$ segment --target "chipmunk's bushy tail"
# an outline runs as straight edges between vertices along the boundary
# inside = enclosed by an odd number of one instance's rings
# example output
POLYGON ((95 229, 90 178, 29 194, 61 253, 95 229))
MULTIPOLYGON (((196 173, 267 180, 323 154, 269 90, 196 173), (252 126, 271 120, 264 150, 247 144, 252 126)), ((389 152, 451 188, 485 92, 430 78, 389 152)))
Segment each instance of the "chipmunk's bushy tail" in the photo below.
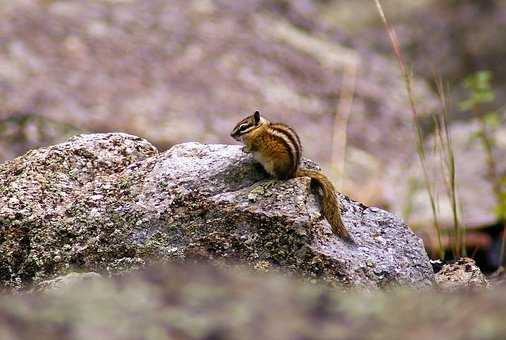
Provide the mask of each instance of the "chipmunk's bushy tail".
POLYGON ((327 177, 319 171, 309 170, 298 170, 295 175, 295 177, 309 177, 317 183, 321 188, 323 192, 323 214, 331 226, 333 233, 346 241, 351 242, 352 238, 346 229, 342 221, 339 203, 336 196, 335 190, 333 185, 327 177))

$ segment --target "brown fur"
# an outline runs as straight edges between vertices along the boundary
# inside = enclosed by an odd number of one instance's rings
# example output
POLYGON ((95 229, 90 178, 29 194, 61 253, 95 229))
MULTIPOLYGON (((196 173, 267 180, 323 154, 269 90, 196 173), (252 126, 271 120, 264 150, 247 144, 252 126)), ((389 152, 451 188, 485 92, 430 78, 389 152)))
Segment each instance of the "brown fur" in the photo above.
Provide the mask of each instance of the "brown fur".
POLYGON ((330 181, 325 175, 318 171, 312 170, 298 170, 302 151, 302 147, 298 136, 292 128, 280 123, 271 123, 264 118, 260 118, 259 112, 256 121, 254 115, 247 117, 237 124, 232 132, 231 136, 237 140, 241 140, 244 144, 244 152, 253 153, 254 158, 261 163, 265 170, 273 177, 277 179, 286 179, 298 177, 309 177, 321 187, 323 192, 323 214, 331 226, 333 233, 347 241, 352 240, 342 221, 340 212, 339 203, 336 197, 335 189, 330 181), (240 129, 243 124, 246 124, 243 131, 240 129))

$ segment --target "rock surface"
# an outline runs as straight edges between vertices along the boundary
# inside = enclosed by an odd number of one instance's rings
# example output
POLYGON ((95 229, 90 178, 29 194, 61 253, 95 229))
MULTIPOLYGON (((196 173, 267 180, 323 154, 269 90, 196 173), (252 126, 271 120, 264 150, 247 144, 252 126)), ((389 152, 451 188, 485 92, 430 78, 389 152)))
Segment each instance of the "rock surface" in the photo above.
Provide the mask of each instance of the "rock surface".
MULTIPOLYGON (((356 286, 373 287, 398 284, 422 287, 432 285, 433 273, 422 242, 400 219, 380 209, 366 207, 341 196, 344 221, 356 244, 346 244, 332 234, 328 223, 321 217, 317 196, 312 192, 309 179, 305 178, 276 182, 274 186, 252 185, 266 177, 258 165, 237 146, 190 143, 178 145, 161 154, 144 139, 124 134, 94 134, 77 136, 62 144, 33 151, 0 166, 0 279, 3 287, 20 288, 76 269, 89 271, 115 273, 133 270, 151 262, 199 259, 246 263, 261 270, 285 270, 313 278, 356 286)), ((307 161, 305 166, 315 166, 307 161)))

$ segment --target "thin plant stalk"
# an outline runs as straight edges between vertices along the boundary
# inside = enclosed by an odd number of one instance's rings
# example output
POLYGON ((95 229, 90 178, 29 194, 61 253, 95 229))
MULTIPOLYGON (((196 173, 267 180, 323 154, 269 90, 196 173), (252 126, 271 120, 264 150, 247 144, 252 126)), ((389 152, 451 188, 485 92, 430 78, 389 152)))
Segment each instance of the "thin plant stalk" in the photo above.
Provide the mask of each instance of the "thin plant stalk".
POLYGON ((417 151, 424 176, 425 185, 428 193, 432 211, 434 227, 437 237, 440 255, 439 255, 442 260, 444 260, 444 252, 441 239, 441 229, 438 217, 438 211, 434 193, 431 186, 426 165, 425 151, 424 149, 423 136, 420 125, 418 123, 418 116, 415 99, 413 92, 412 78, 412 74, 405 65, 401 52, 400 44, 395 31, 388 21, 385 15, 381 4, 379 0, 374 0, 379 13, 388 35, 397 60, 399 65, 402 77, 404 81, 407 92, 411 110, 411 114, 415 129, 416 135, 417 151))
POLYGON ((338 191, 342 191, 345 173, 345 169, 344 167, 346 154, 347 138, 347 128, 349 119, 351 115, 353 99, 356 87, 356 81, 358 69, 358 60, 355 59, 354 61, 345 66, 343 73, 342 84, 338 103, 334 119, 334 125, 332 131, 332 141, 331 164, 335 165, 338 170, 338 180, 337 187, 338 191))
MULTIPOLYGON (((499 177, 497 169, 497 164, 493 152, 493 142, 489 136, 487 124, 484 117, 481 117, 480 121, 481 127, 480 139, 485 150, 486 159, 488 171, 488 175, 490 180, 493 185, 493 190, 497 200, 498 204, 502 204, 503 194, 504 196, 501 180, 499 177)), ((502 215, 500 221, 503 225, 503 234, 502 236, 500 253, 499 257, 501 265, 504 261, 506 241, 506 221, 502 215)))
POLYGON ((436 76, 436 87, 440 102, 442 112, 440 116, 435 118, 436 124, 436 129, 442 149, 443 162, 446 168, 446 176, 445 176, 448 194, 452 213, 455 242, 455 253, 456 257, 466 253, 464 231, 460 224, 458 209, 458 205, 456 183, 456 176, 455 157, 448 127, 448 121, 449 103, 447 99, 447 89, 445 89, 442 79, 436 76))
POLYGON ((505 257, 505 253, 506 237, 506 223, 504 223, 503 231, 502 236, 501 246, 499 258, 500 260, 500 268, 504 266, 503 265, 505 257))

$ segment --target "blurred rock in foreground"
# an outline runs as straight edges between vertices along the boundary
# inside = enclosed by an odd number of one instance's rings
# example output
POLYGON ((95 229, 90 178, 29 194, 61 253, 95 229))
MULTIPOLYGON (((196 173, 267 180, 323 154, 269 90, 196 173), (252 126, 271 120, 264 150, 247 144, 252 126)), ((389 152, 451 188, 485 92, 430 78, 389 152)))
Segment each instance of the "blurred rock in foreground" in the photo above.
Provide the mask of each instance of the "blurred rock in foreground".
POLYGON ((345 243, 331 233, 330 227, 320 214, 317 196, 312 193, 309 178, 280 181, 270 188, 254 184, 266 177, 258 165, 237 146, 190 143, 178 145, 161 154, 147 141, 130 135, 115 133, 77 136, 62 144, 32 151, 0 166, 0 280, 3 287, 21 288, 75 269, 100 272, 117 273, 134 270, 150 262, 221 259, 229 263, 245 263, 255 268, 266 271, 279 269, 337 284, 368 287, 381 287, 387 285, 431 286, 433 273, 421 240, 398 218, 383 210, 366 207, 341 196, 344 221, 356 244, 345 243))
POLYGON ((421 293, 415 290, 396 289, 365 294, 361 292, 344 292, 275 275, 191 264, 187 266, 166 265, 139 273, 125 275, 114 280, 95 280, 62 289, 51 294, 14 296, 0 296, 0 339, 38 339, 42 340, 73 339, 106 339, 110 340, 157 339, 374 339, 382 340, 401 339, 419 340, 434 339, 458 340, 469 339, 504 339, 506 335, 506 298, 505 285, 492 290, 475 290, 471 294, 465 291, 446 293, 428 290, 421 293))

